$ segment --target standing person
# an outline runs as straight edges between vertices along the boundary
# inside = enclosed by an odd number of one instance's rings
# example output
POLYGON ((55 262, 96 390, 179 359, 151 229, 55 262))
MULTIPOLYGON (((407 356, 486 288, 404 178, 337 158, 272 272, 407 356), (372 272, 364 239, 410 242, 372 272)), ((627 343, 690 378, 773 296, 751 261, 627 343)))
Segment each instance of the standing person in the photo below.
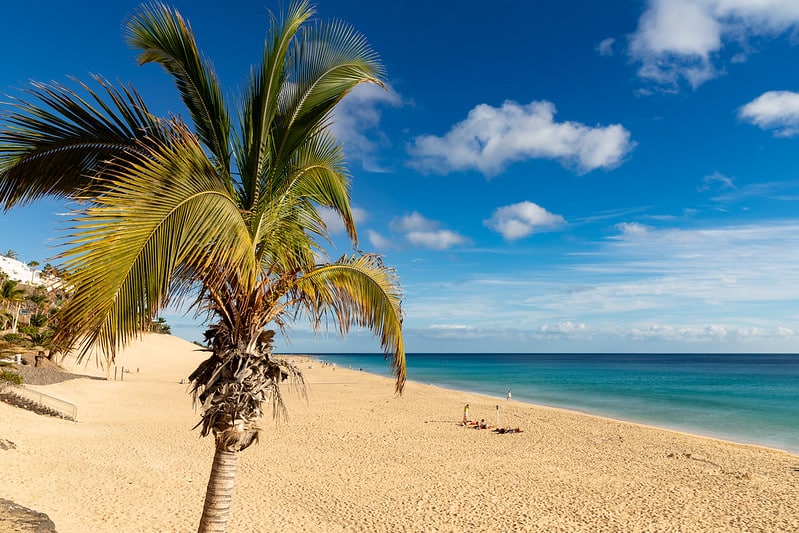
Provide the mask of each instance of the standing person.
POLYGON ((470 407, 468 403, 464 406, 463 415, 463 425, 466 425, 469 421, 469 409, 470 407))
POLYGON ((507 391, 506 400, 509 401, 512 399, 512 393, 510 389, 507 391))

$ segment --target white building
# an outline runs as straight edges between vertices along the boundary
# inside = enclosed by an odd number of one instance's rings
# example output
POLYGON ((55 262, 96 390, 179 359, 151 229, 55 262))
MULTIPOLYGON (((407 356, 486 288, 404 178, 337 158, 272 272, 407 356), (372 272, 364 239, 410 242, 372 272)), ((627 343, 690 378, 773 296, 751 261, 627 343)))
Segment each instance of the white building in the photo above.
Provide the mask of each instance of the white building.
POLYGON ((33 285, 40 285, 44 283, 42 272, 32 269, 22 262, 17 260, 0 255, 0 271, 4 272, 10 279, 33 285))

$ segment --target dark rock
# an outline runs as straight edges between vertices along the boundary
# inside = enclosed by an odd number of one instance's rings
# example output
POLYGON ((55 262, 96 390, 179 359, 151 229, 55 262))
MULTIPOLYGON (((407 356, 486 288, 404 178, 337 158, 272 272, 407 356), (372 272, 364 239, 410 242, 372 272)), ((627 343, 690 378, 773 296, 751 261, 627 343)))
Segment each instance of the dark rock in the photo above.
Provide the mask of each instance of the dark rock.
POLYGON ((11 501, 0 498, 0 532, 41 533, 56 533, 55 525, 47 515, 21 506, 11 501))

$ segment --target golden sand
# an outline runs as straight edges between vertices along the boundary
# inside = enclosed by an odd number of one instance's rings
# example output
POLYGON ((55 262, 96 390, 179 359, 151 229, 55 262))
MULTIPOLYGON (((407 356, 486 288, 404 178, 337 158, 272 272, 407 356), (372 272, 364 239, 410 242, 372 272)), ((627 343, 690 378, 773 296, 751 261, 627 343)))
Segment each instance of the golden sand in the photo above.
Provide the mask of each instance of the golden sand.
MULTIPOLYGON (((289 421, 265 420, 261 442, 241 454, 229 526, 229 532, 634 531, 799 531, 799 456, 561 410, 501 400, 501 423, 522 428, 524 433, 505 435, 459 426, 464 403, 471 404, 470 417, 494 422, 498 399, 409 383, 403 396, 394 396, 392 380, 299 358, 308 386, 308 401, 285 391, 289 421)), ((131 371, 120 381, 81 378, 37 389, 78 405, 78 422, 42 416, 0 403, 0 438, 15 445, 0 450, 0 497, 50 515, 60 533, 196 531, 213 454, 213 441, 191 430, 198 420, 185 385, 180 383, 204 357, 192 344, 173 337, 152 335, 120 354, 117 365, 131 371)), ((92 364, 75 372, 103 376, 92 364)))

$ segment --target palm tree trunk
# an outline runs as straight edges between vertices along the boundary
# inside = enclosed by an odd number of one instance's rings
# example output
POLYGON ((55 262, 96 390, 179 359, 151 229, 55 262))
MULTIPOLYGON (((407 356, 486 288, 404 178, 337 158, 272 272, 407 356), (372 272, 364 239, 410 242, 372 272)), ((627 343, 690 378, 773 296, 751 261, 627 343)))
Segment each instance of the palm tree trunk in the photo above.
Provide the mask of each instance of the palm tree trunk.
POLYGON ((207 489, 203 511, 198 533, 224 533, 226 529, 238 458, 238 452, 229 450, 225 444, 217 440, 215 454, 207 489))

